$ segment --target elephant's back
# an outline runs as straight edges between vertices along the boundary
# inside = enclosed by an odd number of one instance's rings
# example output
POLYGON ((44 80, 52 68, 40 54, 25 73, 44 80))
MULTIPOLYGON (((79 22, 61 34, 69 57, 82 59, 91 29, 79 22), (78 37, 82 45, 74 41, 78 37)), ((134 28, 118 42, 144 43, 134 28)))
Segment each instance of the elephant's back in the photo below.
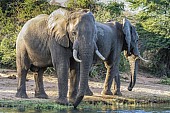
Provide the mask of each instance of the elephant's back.
POLYGON ((107 58, 110 54, 111 48, 112 50, 113 41, 112 36, 113 38, 113 32, 111 27, 104 23, 96 23, 98 31, 97 36, 98 38, 97 45, 99 49, 99 50, 103 56, 107 59, 107 58))
POLYGON ((47 24, 46 20, 47 22, 48 15, 44 14, 43 14, 36 16, 36 17, 29 20, 25 23, 18 35, 16 43, 18 43, 22 41, 22 44, 24 40, 28 40, 29 38, 29 40, 34 39, 35 41, 35 38, 39 38, 39 35, 44 34, 46 35, 47 31, 46 28, 47 30, 46 24, 47 24))
MULTIPOLYGON (((39 51, 39 50, 42 49, 42 45, 43 46, 47 46, 47 43, 49 39, 47 38, 49 38, 48 34, 47 21, 48 15, 44 14, 43 14, 36 16, 37 17, 31 19, 27 21, 21 30, 19 34, 17 39, 17 43, 21 43, 25 45, 28 48, 39 51)), ((43 47, 45 48, 47 47, 43 47)))
POLYGON ((37 66, 45 66, 47 64, 49 65, 51 62, 50 49, 49 51, 48 44, 49 37, 48 34, 47 23, 48 15, 42 14, 43 15, 39 15, 34 18, 33 18, 26 22, 22 29, 21 30, 18 36, 16 46, 17 44, 17 49, 24 47, 28 54, 29 58, 34 65, 37 66), (45 60, 48 63, 44 63, 45 60), (47 60, 48 58, 48 62, 47 60))
MULTIPOLYGON (((19 34, 20 36, 17 37, 20 38, 26 38, 28 37, 26 36, 31 34, 32 36, 39 35, 41 35, 39 34, 44 32, 47 27, 46 28, 47 24, 47 21, 48 15, 44 14, 43 14, 36 16, 36 17, 29 20, 25 23, 21 30, 19 34)), ((32 37, 30 36, 29 36, 30 38, 32 37)), ((35 36, 34 38, 36 38, 35 36)))

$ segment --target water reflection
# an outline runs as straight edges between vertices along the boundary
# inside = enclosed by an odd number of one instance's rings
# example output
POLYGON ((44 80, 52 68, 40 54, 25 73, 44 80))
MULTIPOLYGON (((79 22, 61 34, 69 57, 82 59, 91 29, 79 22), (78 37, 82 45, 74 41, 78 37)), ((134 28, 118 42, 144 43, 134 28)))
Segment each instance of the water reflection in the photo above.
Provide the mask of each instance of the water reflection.
POLYGON ((30 109, 26 109, 10 108, 0 108, 0 113, 170 113, 170 104, 151 104, 153 105, 141 106, 143 105, 139 106, 140 105, 136 106, 127 106, 123 105, 113 106, 108 107, 104 106, 101 108, 81 108, 75 109, 71 108, 63 110, 48 110, 32 109, 34 110, 30 109))

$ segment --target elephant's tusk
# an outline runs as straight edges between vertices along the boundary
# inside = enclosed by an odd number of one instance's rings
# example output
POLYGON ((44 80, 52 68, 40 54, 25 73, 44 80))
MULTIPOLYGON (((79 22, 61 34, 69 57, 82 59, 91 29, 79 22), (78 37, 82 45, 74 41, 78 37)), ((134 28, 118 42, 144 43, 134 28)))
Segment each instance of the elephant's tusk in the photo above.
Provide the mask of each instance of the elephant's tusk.
POLYGON ((143 61, 147 62, 147 63, 151 61, 149 60, 145 60, 144 57, 143 59, 139 53, 139 56, 138 57, 143 61))
POLYGON ((73 52, 73 59, 74 57, 75 61, 80 62, 82 62, 82 60, 78 59, 77 54, 77 50, 74 49, 73 52))
POLYGON ((103 60, 105 60, 105 59, 102 55, 97 49, 95 52, 98 56, 100 58, 103 60))
POLYGON ((98 51, 98 48, 95 41, 94 40, 95 52, 99 58, 101 58, 102 60, 106 60, 105 59, 102 54, 98 51))

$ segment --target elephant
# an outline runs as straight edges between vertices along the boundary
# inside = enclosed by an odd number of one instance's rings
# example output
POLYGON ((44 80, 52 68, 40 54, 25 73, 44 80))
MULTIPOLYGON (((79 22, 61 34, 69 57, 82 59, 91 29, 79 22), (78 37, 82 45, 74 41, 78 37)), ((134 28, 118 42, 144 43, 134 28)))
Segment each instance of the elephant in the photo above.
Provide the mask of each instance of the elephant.
MULTIPOLYGON (((118 22, 112 21, 104 23, 96 22, 97 30, 97 46, 100 52, 105 58, 106 59, 104 62, 105 66, 107 70, 106 76, 104 84, 104 87, 101 93, 103 95, 122 95, 121 91, 120 90, 120 83, 119 68, 119 64, 122 50, 123 51, 125 56, 128 60, 130 64, 131 76, 131 80, 129 85, 128 88, 129 91, 133 91, 132 90, 135 85, 137 72, 138 72, 138 65, 139 59, 144 60, 142 61, 148 62, 149 61, 142 58, 138 49, 138 34, 135 28, 126 17, 123 20, 123 24, 122 24, 118 22), (111 88, 113 80, 114 80, 114 91, 112 94, 111 88)), ((87 83, 86 90, 86 95, 93 95, 93 92, 89 89, 89 85, 87 83)), ((100 61, 96 56, 95 54, 94 56, 94 64, 95 64, 100 61)))
POLYGON ((84 95, 84 91, 88 78, 87 74, 89 73, 90 67, 92 63, 94 53, 95 53, 104 60, 104 59, 98 50, 95 39, 96 35, 96 28, 94 16, 91 12, 84 10, 74 11, 70 11, 60 8, 51 13, 50 15, 45 14, 41 14, 29 20, 25 23, 17 37, 16 44, 16 60, 18 80, 17 92, 15 96, 21 98, 28 98, 26 91, 26 77, 29 70, 35 72, 34 76, 35 82, 35 98, 48 98, 48 96, 45 92, 43 82, 43 74, 47 67, 54 67, 55 70, 58 76, 58 97, 56 101, 57 103, 66 105, 70 103, 67 98, 68 88, 68 76, 70 73, 70 81, 69 100, 75 101, 75 105, 80 102, 84 95), (78 82, 80 77, 80 83, 78 82), (78 91, 78 86, 80 87, 78 91))

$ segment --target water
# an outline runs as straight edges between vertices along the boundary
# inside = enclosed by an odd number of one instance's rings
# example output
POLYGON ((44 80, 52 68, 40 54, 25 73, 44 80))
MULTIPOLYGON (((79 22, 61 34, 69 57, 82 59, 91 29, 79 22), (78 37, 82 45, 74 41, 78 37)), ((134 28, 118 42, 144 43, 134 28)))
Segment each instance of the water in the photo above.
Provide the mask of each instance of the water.
POLYGON ((100 108, 92 108, 88 107, 84 108, 80 108, 76 109, 70 108, 63 110, 42 110, 26 109, 10 108, 0 108, 0 113, 170 113, 170 104, 151 104, 153 105, 137 106, 128 106, 122 105, 106 107, 107 106, 103 106, 100 108))

